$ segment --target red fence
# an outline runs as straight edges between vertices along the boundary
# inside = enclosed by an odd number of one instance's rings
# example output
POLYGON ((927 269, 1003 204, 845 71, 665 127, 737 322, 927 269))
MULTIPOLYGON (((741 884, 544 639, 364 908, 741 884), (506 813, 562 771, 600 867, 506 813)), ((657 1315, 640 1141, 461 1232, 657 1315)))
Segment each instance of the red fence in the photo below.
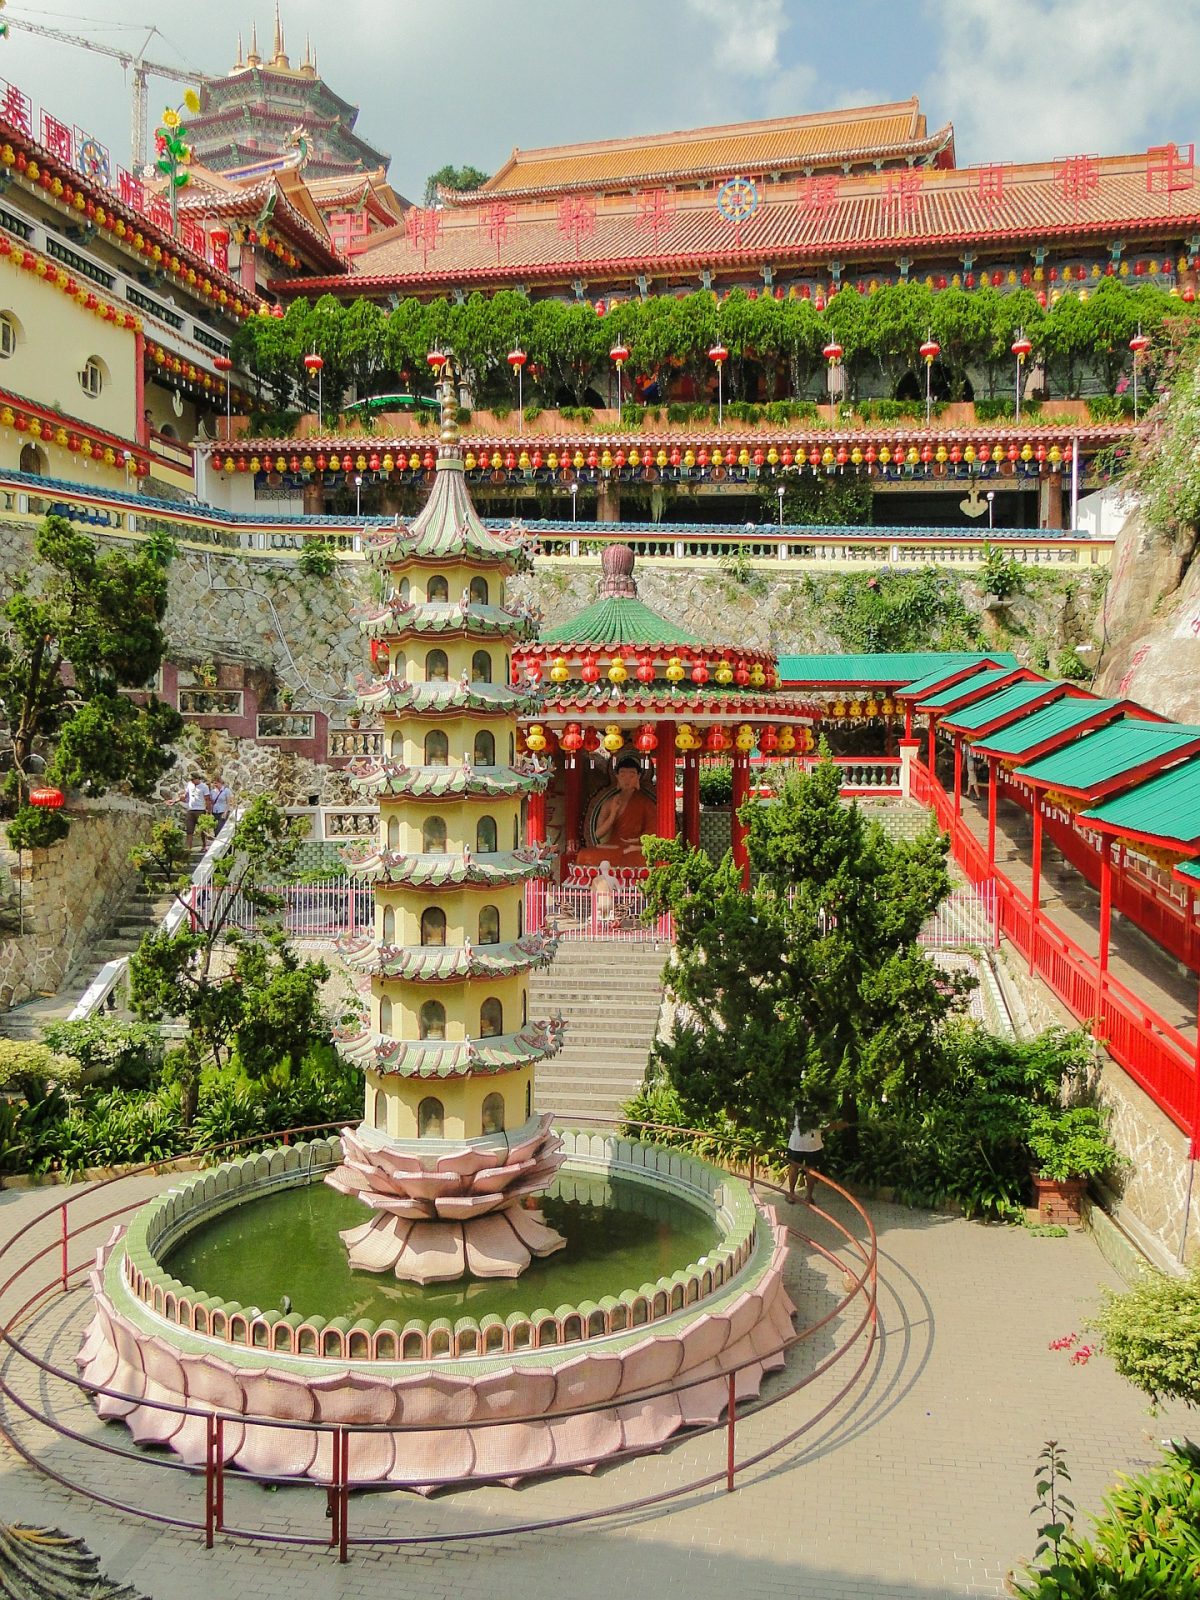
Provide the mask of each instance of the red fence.
MULTIPOLYGON (((1002 872, 988 864, 986 848, 955 810, 953 797, 932 781, 924 764, 913 763, 912 796, 932 810, 939 825, 950 835, 952 855, 975 884, 994 877, 999 929, 1079 1021, 1089 1027, 1127 1073, 1180 1128, 1191 1135, 1194 1153, 1200 1136, 1198 1117, 1196 1045, 1112 976, 1105 973, 1102 986, 1098 960, 1086 952, 1040 911, 1034 919, 1031 902, 1002 872)), ((1075 866, 1090 847, 1075 831, 1058 823, 1052 836, 1056 846, 1063 831, 1074 841, 1064 854, 1075 866)), ((1114 874, 1114 905, 1126 909, 1115 893, 1121 874, 1114 874)), ((1162 938, 1165 947, 1176 953, 1175 944, 1162 938)), ((1136 884, 1131 893, 1143 893, 1136 884)))

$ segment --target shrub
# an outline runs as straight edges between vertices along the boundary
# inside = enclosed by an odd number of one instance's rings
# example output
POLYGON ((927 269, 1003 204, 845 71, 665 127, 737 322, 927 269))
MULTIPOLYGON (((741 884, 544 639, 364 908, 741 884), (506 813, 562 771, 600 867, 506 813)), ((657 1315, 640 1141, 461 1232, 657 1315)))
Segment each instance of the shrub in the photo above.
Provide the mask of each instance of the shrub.
POLYGON ((1081 681, 1090 677, 1090 670, 1074 648, 1066 645, 1055 656, 1055 672, 1058 677, 1081 681))
POLYGON ((534 402, 525 406, 523 413, 524 420, 529 423, 535 422, 542 413, 542 408, 540 404, 534 402))
POLYGON ((80 1063, 67 1054, 56 1051, 47 1044, 31 1041, 0 1038, 0 1090, 15 1090, 32 1100, 42 1092, 46 1084, 72 1085, 79 1081, 80 1063))
POLYGON ((732 767, 730 763, 701 764, 699 776, 699 787, 701 804, 708 807, 728 806, 732 800, 732 767))
POLYGON ((40 808, 23 803, 6 825, 9 846, 16 851, 47 848, 63 839, 69 831, 69 821, 62 811, 40 808))
POLYGON ((1132 394, 1097 396, 1088 399, 1086 403, 1090 420, 1099 424, 1120 422, 1133 416, 1133 399, 1132 394))
POLYGON ((1022 592, 1024 584, 1020 563, 1013 557, 1004 555, 1000 549, 994 546, 985 546, 985 556, 980 575, 981 588, 1002 601, 1022 592))
POLYGON ((645 417, 645 409, 639 402, 625 400, 621 406, 620 421, 623 429, 636 431, 641 428, 645 417))
POLYGON ((1200 1266, 1186 1278, 1176 1279, 1150 1273, 1128 1293, 1108 1293, 1103 1309, 1093 1323, 1116 1370, 1157 1404, 1166 1399, 1178 1399, 1191 1406, 1200 1406, 1200 1266))
MULTIPOLYGON (((988 421, 1015 420, 1015 400, 1011 398, 977 398, 974 403, 976 421, 981 422, 988 421)), ((1021 406, 1022 419, 1032 420, 1041 416, 1043 402, 1032 400, 1023 400, 1021 406)))
POLYGON ((1118 1166, 1130 1163, 1116 1150, 1108 1136, 1105 1117, 1097 1107, 1086 1105, 1068 1107, 1049 1105, 1035 1108, 1031 1114, 1028 1143, 1040 1176, 1057 1181, 1100 1176, 1118 1166))
POLYGON ((491 408, 494 418, 498 421, 503 421, 507 419, 511 413, 511 406, 505 401, 494 403, 491 408))
POLYGON ((469 407, 463 406, 459 406, 456 411, 456 421, 461 425, 469 425, 472 420, 472 411, 469 407))
POLYGON ((319 540, 305 542, 297 560, 297 568, 305 577, 322 578, 328 577, 334 570, 336 563, 335 556, 328 546, 319 540))
POLYGON ((145 1088, 161 1067, 163 1047, 158 1029, 149 1023, 95 1015, 86 1019, 51 1022, 43 1030, 43 1043, 54 1051, 74 1058, 84 1079, 104 1078, 110 1080, 110 1087, 145 1088))

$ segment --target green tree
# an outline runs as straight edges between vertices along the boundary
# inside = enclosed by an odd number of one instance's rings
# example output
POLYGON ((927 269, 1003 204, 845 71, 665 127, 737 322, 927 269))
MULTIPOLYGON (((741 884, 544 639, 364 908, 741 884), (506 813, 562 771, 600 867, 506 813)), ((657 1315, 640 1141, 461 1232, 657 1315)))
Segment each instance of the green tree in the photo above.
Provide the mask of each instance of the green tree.
POLYGON ((940 348, 939 362, 948 377, 951 400, 960 401, 965 398, 969 369, 981 367, 990 355, 992 331, 991 302, 987 297, 994 291, 968 291, 961 288, 949 288, 934 295, 932 305, 932 330, 940 348))
POLYGON ((430 174, 426 181, 422 202, 426 208, 437 205, 439 189, 463 192, 477 189, 488 180, 489 174, 469 164, 459 167, 447 164, 430 174))
POLYGON ((293 875, 301 829, 271 801, 261 796, 247 808, 235 828, 228 851, 214 864, 209 895, 193 905, 184 865, 187 856, 181 831, 169 823, 160 825, 149 844, 132 853, 133 864, 145 874, 166 878, 188 915, 177 930, 146 933, 130 961, 130 998, 136 1014, 152 1020, 183 1019, 188 1032, 176 1059, 183 1123, 189 1128, 196 1112, 202 1071, 227 1067, 234 1054, 247 1075, 255 1079, 283 1062, 295 1067, 311 1045, 328 1039, 328 1027, 321 1014, 319 987, 329 974, 324 962, 302 961, 288 944, 277 915, 282 903, 276 887, 293 875), (244 933, 232 921, 239 902, 255 912, 255 932, 244 933))
POLYGON ((957 581, 928 567, 915 572, 854 573, 838 576, 825 587, 822 597, 828 611, 830 625, 844 649, 874 653, 928 649, 971 649, 979 646, 979 618, 967 608, 957 581))
POLYGON ((729 855, 720 864, 678 842, 655 841, 646 895, 652 910, 673 912, 678 942, 665 982, 682 1009, 671 1038, 655 1046, 655 1059, 675 1088, 686 1115, 699 1121, 723 1116, 741 1131, 779 1149, 793 1112, 819 1118, 838 1104, 853 1125, 860 1101, 933 1093, 948 1073, 940 1025, 959 1008, 967 985, 937 969, 916 944, 921 927, 949 891, 945 840, 932 829, 912 842, 895 842, 840 797, 838 768, 824 760, 809 774, 788 776, 775 803, 743 807, 755 884, 747 893, 729 855))
POLYGON ((100 552, 94 541, 62 517, 47 516, 35 535, 36 570, 19 578, 0 612, 0 701, 9 726, 13 767, 4 792, 12 844, 44 844, 65 836, 69 825, 62 813, 39 813, 25 804, 34 752, 46 755, 48 780, 95 797, 118 783, 147 798, 175 758, 171 747, 183 727, 179 714, 150 693, 142 706, 121 691, 142 688, 156 676, 166 645, 161 625, 167 605, 167 573, 153 553, 100 552))

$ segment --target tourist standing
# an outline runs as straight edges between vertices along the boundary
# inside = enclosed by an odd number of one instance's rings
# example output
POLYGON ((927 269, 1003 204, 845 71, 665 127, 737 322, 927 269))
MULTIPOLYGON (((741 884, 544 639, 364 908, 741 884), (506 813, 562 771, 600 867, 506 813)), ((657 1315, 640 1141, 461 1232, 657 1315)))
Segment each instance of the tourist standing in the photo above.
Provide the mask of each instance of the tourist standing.
POLYGON ((787 1148, 788 1171, 788 1203, 794 1203, 798 1178, 803 1169, 805 1180, 805 1192, 803 1198, 806 1203, 812 1202, 816 1172, 820 1170, 823 1162, 823 1130, 820 1124, 816 1124, 806 1129, 802 1127, 800 1115, 796 1113, 787 1148))
POLYGON ((978 763, 972 746, 968 744, 965 751, 965 757, 967 792, 968 797, 980 798, 980 793, 978 778, 978 763))
POLYGON ((220 833, 228 817, 231 801, 231 790, 219 774, 213 777, 210 787, 210 808, 216 822, 215 834, 220 833))
POLYGON ((210 808, 210 788, 198 772, 193 772, 189 777, 182 794, 178 797, 185 806, 185 837, 187 849, 192 850, 195 831, 199 817, 210 808))

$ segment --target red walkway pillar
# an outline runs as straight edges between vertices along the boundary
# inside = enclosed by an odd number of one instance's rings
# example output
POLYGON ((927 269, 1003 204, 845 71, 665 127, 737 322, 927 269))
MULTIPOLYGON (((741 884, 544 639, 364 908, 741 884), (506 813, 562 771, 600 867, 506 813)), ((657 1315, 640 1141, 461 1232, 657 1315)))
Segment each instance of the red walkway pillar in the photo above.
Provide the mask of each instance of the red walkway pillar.
POLYGON ((913 705, 911 701, 905 702, 904 713, 904 736, 907 741, 913 738, 913 705))
POLYGON ((735 750, 733 757, 732 784, 732 849, 734 864, 741 869, 744 887, 749 888, 749 859, 746 844, 746 828, 739 818, 739 809, 749 794, 749 758, 747 752, 735 750))
POLYGON ((930 773, 931 783, 937 783, 936 765, 935 714, 931 711, 928 715, 928 752, 927 763, 930 773))
POLYGON ((694 849, 700 844, 700 792, 699 777, 700 769, 698 752, 689 751, 684 754, 683 788, 683 840, 694 849))
POLYGON ((1103 1038, 1101 1026, 1103 1015, 1103 1006, 1109 960, 1112 893, 1112 837, 1104 834, 1101 845, 1101 862, 1099 928, 1099 943, 1096 1002, 1096 1038, 1103 1038))
POLYGON ((989 757, 988 826, 988 871, 994 874, 995 868, 995 854, 998 795, 998 775, 999 763, 997 757, 989 757))
POLYGON ((1198 992, 1197 1017, 1197 1036, 1194 1066, 1194 1085, 1192 1117, 1192 1130, 1190 1146, 1190 1158, 1194 1161, 1200 1159, 1200 992, 1198 992))
POLYGON ((1035 955, 1040 903, 1040 888, 1043 822, 1042 804, 1039 795, 1035 793, 1033 800, 1033 837, 1030 899, 1031 903, 1031 915, 1029 961, 1029 972, 1033 974, 1035 965, 1035 955))
POLYGON ((656 831, 659 836, 672 841, 676 836, 675 781, 675 723, 671 721, 661 721, 656 724, 657 742, 655 760, 657 808, 656 831))
POLYGON ((953 735, 953 754, 954 814, 956 821, 961 817, 962 780, 962 762, 963 758, 961 734, 956 731, 953 735))

